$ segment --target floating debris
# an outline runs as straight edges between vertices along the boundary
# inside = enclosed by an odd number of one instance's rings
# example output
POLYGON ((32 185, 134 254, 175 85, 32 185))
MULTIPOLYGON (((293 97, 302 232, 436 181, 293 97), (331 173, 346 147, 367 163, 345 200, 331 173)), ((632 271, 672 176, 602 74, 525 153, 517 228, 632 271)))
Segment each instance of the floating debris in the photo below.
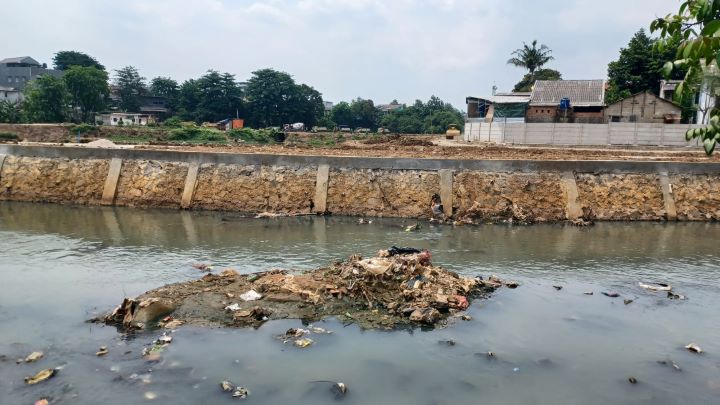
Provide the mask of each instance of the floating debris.
POLYGON ((147 400, 153 400, 157 398, 157 394, 153 392, 145 392, 144 394, 144 398, 147 400))
POLYGON ((472 316, 468 315, 462 315, 461 318, 463 321, 471 321, 473 319, 472 316))
POLYGON ((25 377, 24 381, 28 385, 33 385, 45 381, 50 378, 56 375, 56 370, 52 368, 47 368, 49 369, 44 369, 32 376, 25 377))
POLYGON ((630 383, 631 384, 637 384, 638 382, 638 380, 634 377, 632 376, 628 378, 628 380, 630 383))
POLYGON ((312 339, 308 338, 302 338, 294 341, 294 345, 301 348, 306 348, 313 344, 314 342, 312 339))
POLYGON ((211 272, 213 268, 213 266, 211 265, 200 263, 195 263, 197 264, 192 264, 192 267, 203 272, 211 272))
POLYGON ((446 340, 440 340, 438 343, 445 346, 451 347, 456 345, 456 343, 454 340, 450 339, 446 340))
POLYGON ((372 224, 373 222, 373 221, 368 219, 362 218, 361 217, 358 221, 358 224, 372 224))
POLYGON ((670 299, 680 300, 684 300, 687 298, 683 295, 674 293, 671 291, 670 290, 667 294, 667 297, 670 299))
POLYGON ((653 291, 671 291, 673 287, 669 284, 661 283, 653 283, 647 284, 640 282, 639 281, 639 286, 642 288, 653 291))
POLYGON ((34 405, 49 405, 49 400, 44 398, 36 401, 35 401, 34 405))
POLYGON ((633 302, 635 301, 632 299, 626 299, 623 301, 625 305, 628 305, 632 303, 633 302))
POLYGON ((231 382, 227 381, 222 381, 220 384, 221 389, 226 392, 230 392, 234 391, 234 386, 231 382))
POLYGON ((590 296, 594 295, 594 292, 593 291, 587 291, 582 294, 590 296))
POLYGON ((685 348, 690 351, 699 354, 703 352, 703 351, 700 346, 694 343, 689 343, 691 344, 686 345, 685 348))
POLYGON ((553 284, 553 288, 559 291, 562 290, 563 287, 562 286, 554 285, 553 284))
POLYGON ((507 288, 514 289, 516 289, 520 284, 516 281, 509 281, 504 284, 507 288))
POLYGON ((238 399, 246 399, 249 395, 250 394, 249 390, 243 387, 236 387, 232 394, 232 397, 238 399))
POLYGON ((602 292, 602 294, 608 297, 615 298, 620 297, 620 294, 615 292, 602 292))
POLYGON ((346 395, 348 391, 347 385, 345 383, 325 380, 317 380, 315 381, 310 381, 310 383, 327 383, 332 384, 330 388, 330 392, 334 394, 336 399, 339 399, 346 395))
POLYGON ((101 346, 97 352, 96 351, 96 356, 98 356, 98 357, 107 355, 109 352, 107 346, 101 346))
POLYGON ((681 371, 681 370, 680 366, 673 361, 671 360, 658 360, 657 363, 665 366, 670 365, 677 371, 681 371))
POLYGON ((159 344, 164 345, 172 343, 173 337, 165 334, 163 335, 157 339, 156 343, 159 344))
POLYGON ((404 231, 407 232, 411 232, 419 230, 421 228, 419 223, 416 223, 416 224, 405 227, 404 231))
POLYGON ((31 363, 40 360, 44 355, 44 353, 39 351, 35 351, 37 352, 33 352, 27 356, 24 360, 24 362, 29 363, 31 363))

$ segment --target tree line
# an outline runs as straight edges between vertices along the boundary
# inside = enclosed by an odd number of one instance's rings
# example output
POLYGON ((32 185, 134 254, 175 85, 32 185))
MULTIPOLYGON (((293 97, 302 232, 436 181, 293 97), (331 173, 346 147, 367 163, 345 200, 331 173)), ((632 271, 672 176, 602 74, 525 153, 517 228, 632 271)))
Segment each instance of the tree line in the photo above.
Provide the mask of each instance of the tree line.
POLYGON ((276 127, 289 123, 302 122, 308 127, 321 126, 331 129, 339 126, 362 127, 374 130, 382 126, 394 132, 415 133, 442 133, 451 124, 461 125, 463 121, 461 112, 434 96, 426 103, 418 100, 411 106, 383 114, 371 100, 358 99, 339 103, 327 113, 321 93, 307 84, 297 83, 290 74, 270 69, 256 70, 246 82, 239 82, 233 74, 210 70, 199 78, 186 80, 181 83, 169 77, 156 77, 148 80, 132 65, 113 71, 112 78, 105 67, 92 56, 76 51, 60 51, 53 58, 54 68, 65 72, 60 78, 46 74, 27 84, 22 103, 0 102, 0 122, 51 123, 71 122, 80 123, 94 123, 96 114, 111 108, 124 112, 138 112, 146 96, 162 97, 173 121, 215 122, 232 117, 244 118, 248 126, 259 128, 276 127))

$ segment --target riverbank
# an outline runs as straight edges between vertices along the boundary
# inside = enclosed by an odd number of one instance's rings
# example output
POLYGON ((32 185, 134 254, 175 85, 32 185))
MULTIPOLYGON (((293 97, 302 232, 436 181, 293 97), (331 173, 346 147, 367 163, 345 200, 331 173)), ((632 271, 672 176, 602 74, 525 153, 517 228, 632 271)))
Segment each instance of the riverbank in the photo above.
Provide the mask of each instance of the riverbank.
POLYGON ((434 215, 429 206, 433 195, 441 196, 445 216, 467 223, 505 222, 535 223, 586 220, 707 221, 720 219, 720 163, 670 161, 602 160, 501 160, 361 157, 207 152, 193 150, 112 149, 42 146, 0 145, 0 200, 76 204, 233 211, 252 214, 268 212, 288 215, 323 214, 380 217, 429 218, 434 215))

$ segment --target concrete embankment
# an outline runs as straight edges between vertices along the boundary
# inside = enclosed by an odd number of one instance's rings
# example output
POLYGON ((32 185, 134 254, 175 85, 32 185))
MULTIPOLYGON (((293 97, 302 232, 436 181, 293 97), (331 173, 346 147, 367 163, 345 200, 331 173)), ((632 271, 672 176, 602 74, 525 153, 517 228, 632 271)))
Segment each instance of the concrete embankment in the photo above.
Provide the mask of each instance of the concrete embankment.
POLYGON ((253 213, 268 211, 286 213, 328 213, 344 215, 423 218, 431 215, 430 202, 434 194, 441 195, 446 213, 458 217, 470 212, 481 220, 501 220, 522 216, 532 222, 550 222, 580 218, 603 220, 720 220, 720 163, 601 161, 469 160, 270 155, 36 146, 0 145, 0 200, 239 211, 253 213))

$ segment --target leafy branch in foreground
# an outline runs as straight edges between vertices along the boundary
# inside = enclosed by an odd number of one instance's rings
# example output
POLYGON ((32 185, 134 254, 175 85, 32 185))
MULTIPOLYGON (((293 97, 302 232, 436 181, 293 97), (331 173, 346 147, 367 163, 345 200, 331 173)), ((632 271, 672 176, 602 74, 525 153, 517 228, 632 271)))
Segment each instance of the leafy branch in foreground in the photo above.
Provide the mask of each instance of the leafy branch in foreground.
MULTIPOLYGON (((704 87, 708 88, 708 83, 704 78, 717 74, 720 63, 720 0, 685 0, 681 4, 677 14, 669 14, 665 17, 654 20, 649 27, 652 33, 658 32, 662 38, 655 44, 661 52, 671 40, 682 40, 675 56, 675 60, 666 62, 663 68, 663 74, 668 78, 675 69, 688 69, 684 79, 677 87, 674 96, 676 101, 700 91, 704 87)), ((702 139, 705 152, 709 155, 713 153, 720 138, 720 110, 716 107, 709 112, 710 119, 705 126, 688 130, 686 134, 686 140, 702 139)), ((715 89, 711 87, 709 93, 715 93, 715 89)))

